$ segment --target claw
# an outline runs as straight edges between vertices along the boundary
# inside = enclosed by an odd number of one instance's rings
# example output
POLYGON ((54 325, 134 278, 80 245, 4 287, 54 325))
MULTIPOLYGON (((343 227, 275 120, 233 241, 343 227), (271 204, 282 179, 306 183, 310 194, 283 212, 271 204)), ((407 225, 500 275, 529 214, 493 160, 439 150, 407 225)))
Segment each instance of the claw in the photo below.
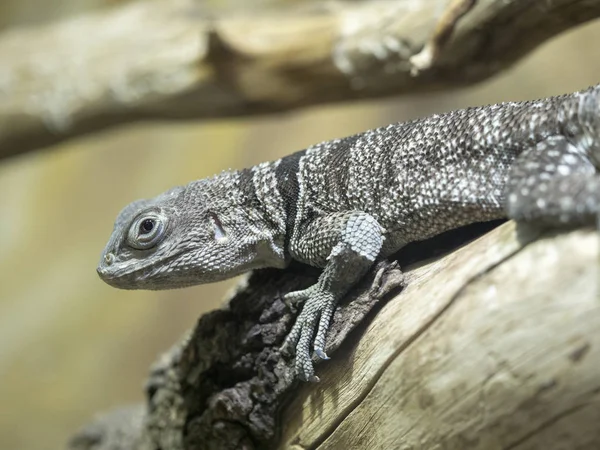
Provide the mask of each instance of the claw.
POLYGON ((315 348, 314 350, 316 355, 321 359, 323 360, 327 360, 330 359, 323 349, 319 348, 315 348))

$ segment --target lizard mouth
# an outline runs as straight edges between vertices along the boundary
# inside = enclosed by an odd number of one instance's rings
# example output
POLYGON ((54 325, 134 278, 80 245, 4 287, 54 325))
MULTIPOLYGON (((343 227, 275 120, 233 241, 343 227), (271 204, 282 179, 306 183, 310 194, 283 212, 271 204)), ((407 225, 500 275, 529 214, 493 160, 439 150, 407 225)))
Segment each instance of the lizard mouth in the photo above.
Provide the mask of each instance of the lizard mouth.
POLYGON ((148 261, 143 263, 139 260, 132 260, 119 265, 116 261, 116 256, 111 252, 104 254, 96 270, 100 278, 110 286, 122 289, 151 289, 151 290, 168 288, 171 286, 163 286, 163 279, 170 279, 174 278, 172 273, 160 270, 162 267, 169 266, 171 261, 178 259, 181 255, 190 251, 190 249, 185 249, 175 253, 167 257, 160 258, 160 265, 157 265, 155 261, 148 261))
POLYGON ((114 261, 114 254, 108 253, 103 258, 103 263, 99 264, 96 270, 100 278, 109 285, 114 287, 128 289, 126 288, 134 289, 136 284, 136 274, 138 270, 126 272, 123 269, 119 270, 111 265, 114 261))

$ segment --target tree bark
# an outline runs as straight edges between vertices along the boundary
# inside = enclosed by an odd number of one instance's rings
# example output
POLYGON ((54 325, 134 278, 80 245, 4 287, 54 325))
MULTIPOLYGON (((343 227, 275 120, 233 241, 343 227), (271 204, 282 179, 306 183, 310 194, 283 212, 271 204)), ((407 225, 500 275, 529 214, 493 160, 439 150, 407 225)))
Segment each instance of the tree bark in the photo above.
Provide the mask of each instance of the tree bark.
POLYGON ((8 31, 0 35, 0 158, 58 143, 73 137, 132 122, 153 119, 170 120, 215 118, 270 113, 321 103, 372 98, 468 85, 498 73, 553 35, 600 16, 600 0, 460 0, 333 2, 293 11, 215 17, 202 9, 195 0, 148 0, 42 27, 8 31))
MULTIPOLYGON (((72 442, 71 449, 161 450, 286 448, 353 449, 425 448, 470 449, 600 449, 600 299, 598 295, 598 234, 588 229, 568 232, 543 231, 507 223, 457 250, 424 262, 406 260, 407 255, 423 254, 423 250, 445 248, 436 240, 414 245, 398 255, 405 271, 402 277, 395 262, 383 262, 356 288, 335 315, 328 351, 333 359, 317 365, 320 384, 295 383, 289 358, 279 353, 279 346, 294 318, 281 302, 281 293, 313 283, 315 274, 300 266, 286 271, 265 270, 253 273, 232 297, 227 307, 202 317, 193 332, 154 366, 147 386, 148 404, 130 414, 146 418, 123 430, 122 410, 82 430, 72 442)), ((442 237, 455 245, 457 231, 442 237)), ((470 237, 461 229, 458 242, 470 237)))

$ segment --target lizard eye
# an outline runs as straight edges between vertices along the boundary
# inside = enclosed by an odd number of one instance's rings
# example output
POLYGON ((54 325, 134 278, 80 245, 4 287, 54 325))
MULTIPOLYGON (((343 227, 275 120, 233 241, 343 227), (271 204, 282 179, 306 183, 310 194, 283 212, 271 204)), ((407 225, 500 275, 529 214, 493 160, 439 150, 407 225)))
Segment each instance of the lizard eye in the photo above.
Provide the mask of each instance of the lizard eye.
POLYGON ((158 244, 162 238, 164 234, 166 219, 156 213, 149 213, 138 217, 131 225, 127 237, 127 243, 133 248, 141 250, 151 248, 158 244))
POLYGON ((141 234, 147 234, 151 232, 154 228, 156 224, 156 223, 155 219, 147 218, 149 219, 145 219, 140 223, 139 232, 141 234))

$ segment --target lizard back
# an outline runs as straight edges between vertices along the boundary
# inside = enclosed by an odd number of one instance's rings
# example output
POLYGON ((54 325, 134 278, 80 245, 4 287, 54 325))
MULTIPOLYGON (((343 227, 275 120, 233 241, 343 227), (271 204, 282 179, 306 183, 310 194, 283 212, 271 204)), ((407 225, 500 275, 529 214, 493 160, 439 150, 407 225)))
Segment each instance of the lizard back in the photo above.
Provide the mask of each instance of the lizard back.
POLYGON ((379 128, 356 135, 317 144, 280 160, 278 179, 286 178, 283 197, 294 204, 293 221, 297 224, 305 219, 334 212, 358 210, 372 214, 387 231, 403 242, 424 239, 449 229, 477 221, 491 220, 505 216, 505 185, 512 162, 523 150, 548 137, 565 131, 563 125, 577 114, 577 94, 535 101, 517 102, 469 108, 379 128), (293 175, 284 168, 296 171, 293 175), (290 183, 290 176, 297 179, 290 183))

